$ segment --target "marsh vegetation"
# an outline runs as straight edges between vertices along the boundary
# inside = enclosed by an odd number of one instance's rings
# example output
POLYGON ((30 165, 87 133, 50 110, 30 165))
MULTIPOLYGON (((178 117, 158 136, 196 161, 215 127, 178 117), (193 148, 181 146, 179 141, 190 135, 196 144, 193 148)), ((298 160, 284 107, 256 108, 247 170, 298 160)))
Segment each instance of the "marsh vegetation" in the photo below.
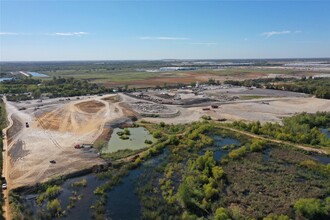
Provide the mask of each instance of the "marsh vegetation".
MULTIPOLYGON (((139 125, 146 127, 156 140, 147 148, 142 150, 113 153, 112 166, 107 171, 96 174, 97 183, 90 188, 89 179, 71 182, 71 187, 85 188, 92 192, 95 199, 86 213, 96 219, 111 218, 115 219, 124 217, 128 219, 238 219, 293 219, 297 218, 316 219, 326 219, 330 216, 329 201, 330 195, 328 184, 330 180, 330 164, 319 162, 317 157, 299 149, 248 137, 242 134, 221 128, 218 124, 209 120, 200 121, 187 125, 154 124, 143 122, 139 125), (128 214, 127 209, 133 210, 128 214)), ((39 192, 38 198, 42 198, 47 208, 48 216, 69 216, 82 206, 78 202, 81 194, 83 200, 85 195, 79 192, 71 194, 72 202, 64 212, 63 201, 62 192, 63 186, 50 186, 39 192)), ((290 122, 305 121, 314 122, 315 127, 324 125, 327 120, 327 114, 319 113, 315 115, 307 115, 295 116, 286 120, 290 122)))

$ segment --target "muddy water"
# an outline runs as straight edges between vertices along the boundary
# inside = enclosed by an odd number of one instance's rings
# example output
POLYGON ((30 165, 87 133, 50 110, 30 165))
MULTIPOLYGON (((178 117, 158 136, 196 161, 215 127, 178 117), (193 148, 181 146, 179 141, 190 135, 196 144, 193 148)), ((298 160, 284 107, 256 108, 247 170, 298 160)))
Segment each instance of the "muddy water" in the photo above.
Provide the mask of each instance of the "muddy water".
POLYGON ((110 140, 108 144, 105 148, 102 149, 102 153, 110 153, 115 152, 119 150, 129 149, 134 150, 141 149, 149 146, 150 145, 143 143, 146 141, 144 140, 149 140, 154 141, 154 139, 150 133, 149 132, 149 131, 142 127, 137 127, 139 128, 128 128, 130 132, 129 139, 125 140, 120 139, 120 136, 116 134, 118 133, 116 132, 123 131, 123 129, 117 128, 115 128, 113 132, 110 140))

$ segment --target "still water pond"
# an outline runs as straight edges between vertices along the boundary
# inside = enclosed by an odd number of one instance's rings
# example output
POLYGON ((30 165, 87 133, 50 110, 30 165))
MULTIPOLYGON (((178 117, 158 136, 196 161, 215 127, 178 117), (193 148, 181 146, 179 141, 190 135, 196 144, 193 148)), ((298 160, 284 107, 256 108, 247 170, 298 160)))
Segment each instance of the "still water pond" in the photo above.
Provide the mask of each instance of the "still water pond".
POLYGON ((115 128, 113 132, 110 140, 108 144, 105 148, 102 149, 102 153, 110 153, 115 152, 119 150, 129 149, 134 150, 140 149, 150 146, 144 142, 146 141, 144 140, 149 140, 154 141, 154 139, 147 129, 146 129, 142 127, 137 127, 139 128, 127 128, 130 132, 129 139, 125 140, 120 139, 120 136, 116 133, 124 130, 119 128, 115 128))
POLYGON ((136 219, 140 219, 141 215, 141 207, 139 197, 135 191, 136 187, 136 182, 142 174, 147 173, 149 169, 153 169, 160 164, 165 161, 168 155, 168 149, 165 149, 162 154, 152 158, 144 163, 136 169, 131 171, 128 175, 123 178, 120 184, 114 187, 111 191, 107 193, 106 215, 109 219, 118 220, 123 220, 130 219, 134 220, 136 219))
POLYGON ((200 154, 204 154, 207 150, 213 151, 214 155, 214 159, 217 161, 221 160, 221 159, 229 153, 229 150, 224 150, 223 147, 227 145, 231 145, 231 144, 239 146, 240 144, 240 143, 237 139, 226 137, 225 138, 220 136, 221 135, 213 135, 214 143, 212 147, 208 148, 204 148, 200 153, 200 154))
POLYGON ((14 78, 0 78, 0 82, 7 81, 9 81, 13 79, 14 78))
MULTIPOLYGON (((91 174, 81 177, 72 178, 67 180, 61 185, 62 191, 58 198, 61 204, 62 209, 65 210, 70 202, 70 197, 72 197, 75 191, 80 198, 80 199, 76 201, 74 207, 66 211, 66 216, 60 219, 91 219, 92 215, 92 211, 90 207, 94 204, 97 198, 94 193, 94 190, 99 186, 106 182, 104 180, 100 180, 96 178, 94 174, 91 174), (72 186, 73 183, 81 181, 81 180, 86 179, 86 187, 76 187, 72 186)), ((32 212, 35 219, 40 219, 42 215, 43 210, 47 210, 45 203, 42 207, 38 206, 36 202, 37 194, 30 194, 25 196, 25 204, 29 207, 32 212)))
POLYGON ((329 130, 330 128, 327 129, 325 128, 320 130, 322 131, 322 133, 326 134, 329 139, 330 137, 330 131, 329 130))
POLYGON ((35 72, 26 72, 33 77, 50 77, 48 75, 35 72))

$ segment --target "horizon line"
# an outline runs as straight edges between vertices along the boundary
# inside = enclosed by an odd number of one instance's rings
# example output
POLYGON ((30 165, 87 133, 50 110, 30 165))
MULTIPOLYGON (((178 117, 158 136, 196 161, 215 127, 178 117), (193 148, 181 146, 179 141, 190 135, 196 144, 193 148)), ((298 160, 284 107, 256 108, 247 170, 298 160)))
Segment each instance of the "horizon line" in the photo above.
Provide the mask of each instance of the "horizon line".
POLYGON ((10 63, 21 62, 71 62, 83 62, 110 61, 161 61, 178 60, 176 61, 185 60, 283 60, 304 59, 330 59, 330 57, 295 57, 289 58, 279 57, 275 57, 273 58, 208 58, 200 58, 202 59, 196 58, 174 58, 154 59, 98 59, 92 60, 94 59, 86 60, 83 59, 79 60, 9 60, 1 61, 0 59, 0 63, 6 63, 12 62, 10 63))

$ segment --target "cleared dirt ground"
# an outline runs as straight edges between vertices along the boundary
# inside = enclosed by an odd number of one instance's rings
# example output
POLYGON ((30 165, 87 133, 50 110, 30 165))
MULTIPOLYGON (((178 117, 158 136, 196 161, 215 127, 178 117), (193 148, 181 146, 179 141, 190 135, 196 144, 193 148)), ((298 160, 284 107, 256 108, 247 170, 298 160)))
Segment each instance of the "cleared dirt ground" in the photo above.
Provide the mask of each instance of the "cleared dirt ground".
POLYGON ((79 100, 62 102, 57 99, 44 101, 40 104, 36 100, 22 103, 17 103, 7 102, 7 112, 11 117, 13 124, 7 132, 8 141, 7 154, 6 159, 8 163, 7 178, 10 182, 10 188, 15 188, 19 186, 34 184, 38 182, 42 182, 54 177, 69 173, 103 163, 103 160, 100 159, 94 149, 74 149, 74 145, 79 144, 93 144, 96 139, 105 132, 104 128, 106 123, 122 118, 124 114, 118 103, 114 103, 102 100, 101 97, 83 97, 79 100), (19 110, 23 105, 27 110, 19 110), (25 126, 26 122, 29 123, 29 128, 25 126), (49 163, 54 159, 57 163, 49 163))
POLYGON ((200 119, 204 115, 208 115, 215 119, 225 119, 231 121, 237 120, 256 121, 260 121, 261 123, 270 122, 281 122, 283 117, 288 117, 294 114, 303 112, 314 113, 318 111, 330 111, 330 100, 321 99, 310 97, 281 97, 277 98, 268 98, 232 101, 233 102, 214 103, 219 106, 216 110, 212 108, 210 103, 201 104, 197 107, 191 107, 187 108, 183 107, 177 107, 181 114, 176 117, 168 118, 142 118, 144 120, 156 123, 162 122, 176 124, 189 123, 200 119), (202 110, 205 108, 209 108, 211 110, 202 110))

